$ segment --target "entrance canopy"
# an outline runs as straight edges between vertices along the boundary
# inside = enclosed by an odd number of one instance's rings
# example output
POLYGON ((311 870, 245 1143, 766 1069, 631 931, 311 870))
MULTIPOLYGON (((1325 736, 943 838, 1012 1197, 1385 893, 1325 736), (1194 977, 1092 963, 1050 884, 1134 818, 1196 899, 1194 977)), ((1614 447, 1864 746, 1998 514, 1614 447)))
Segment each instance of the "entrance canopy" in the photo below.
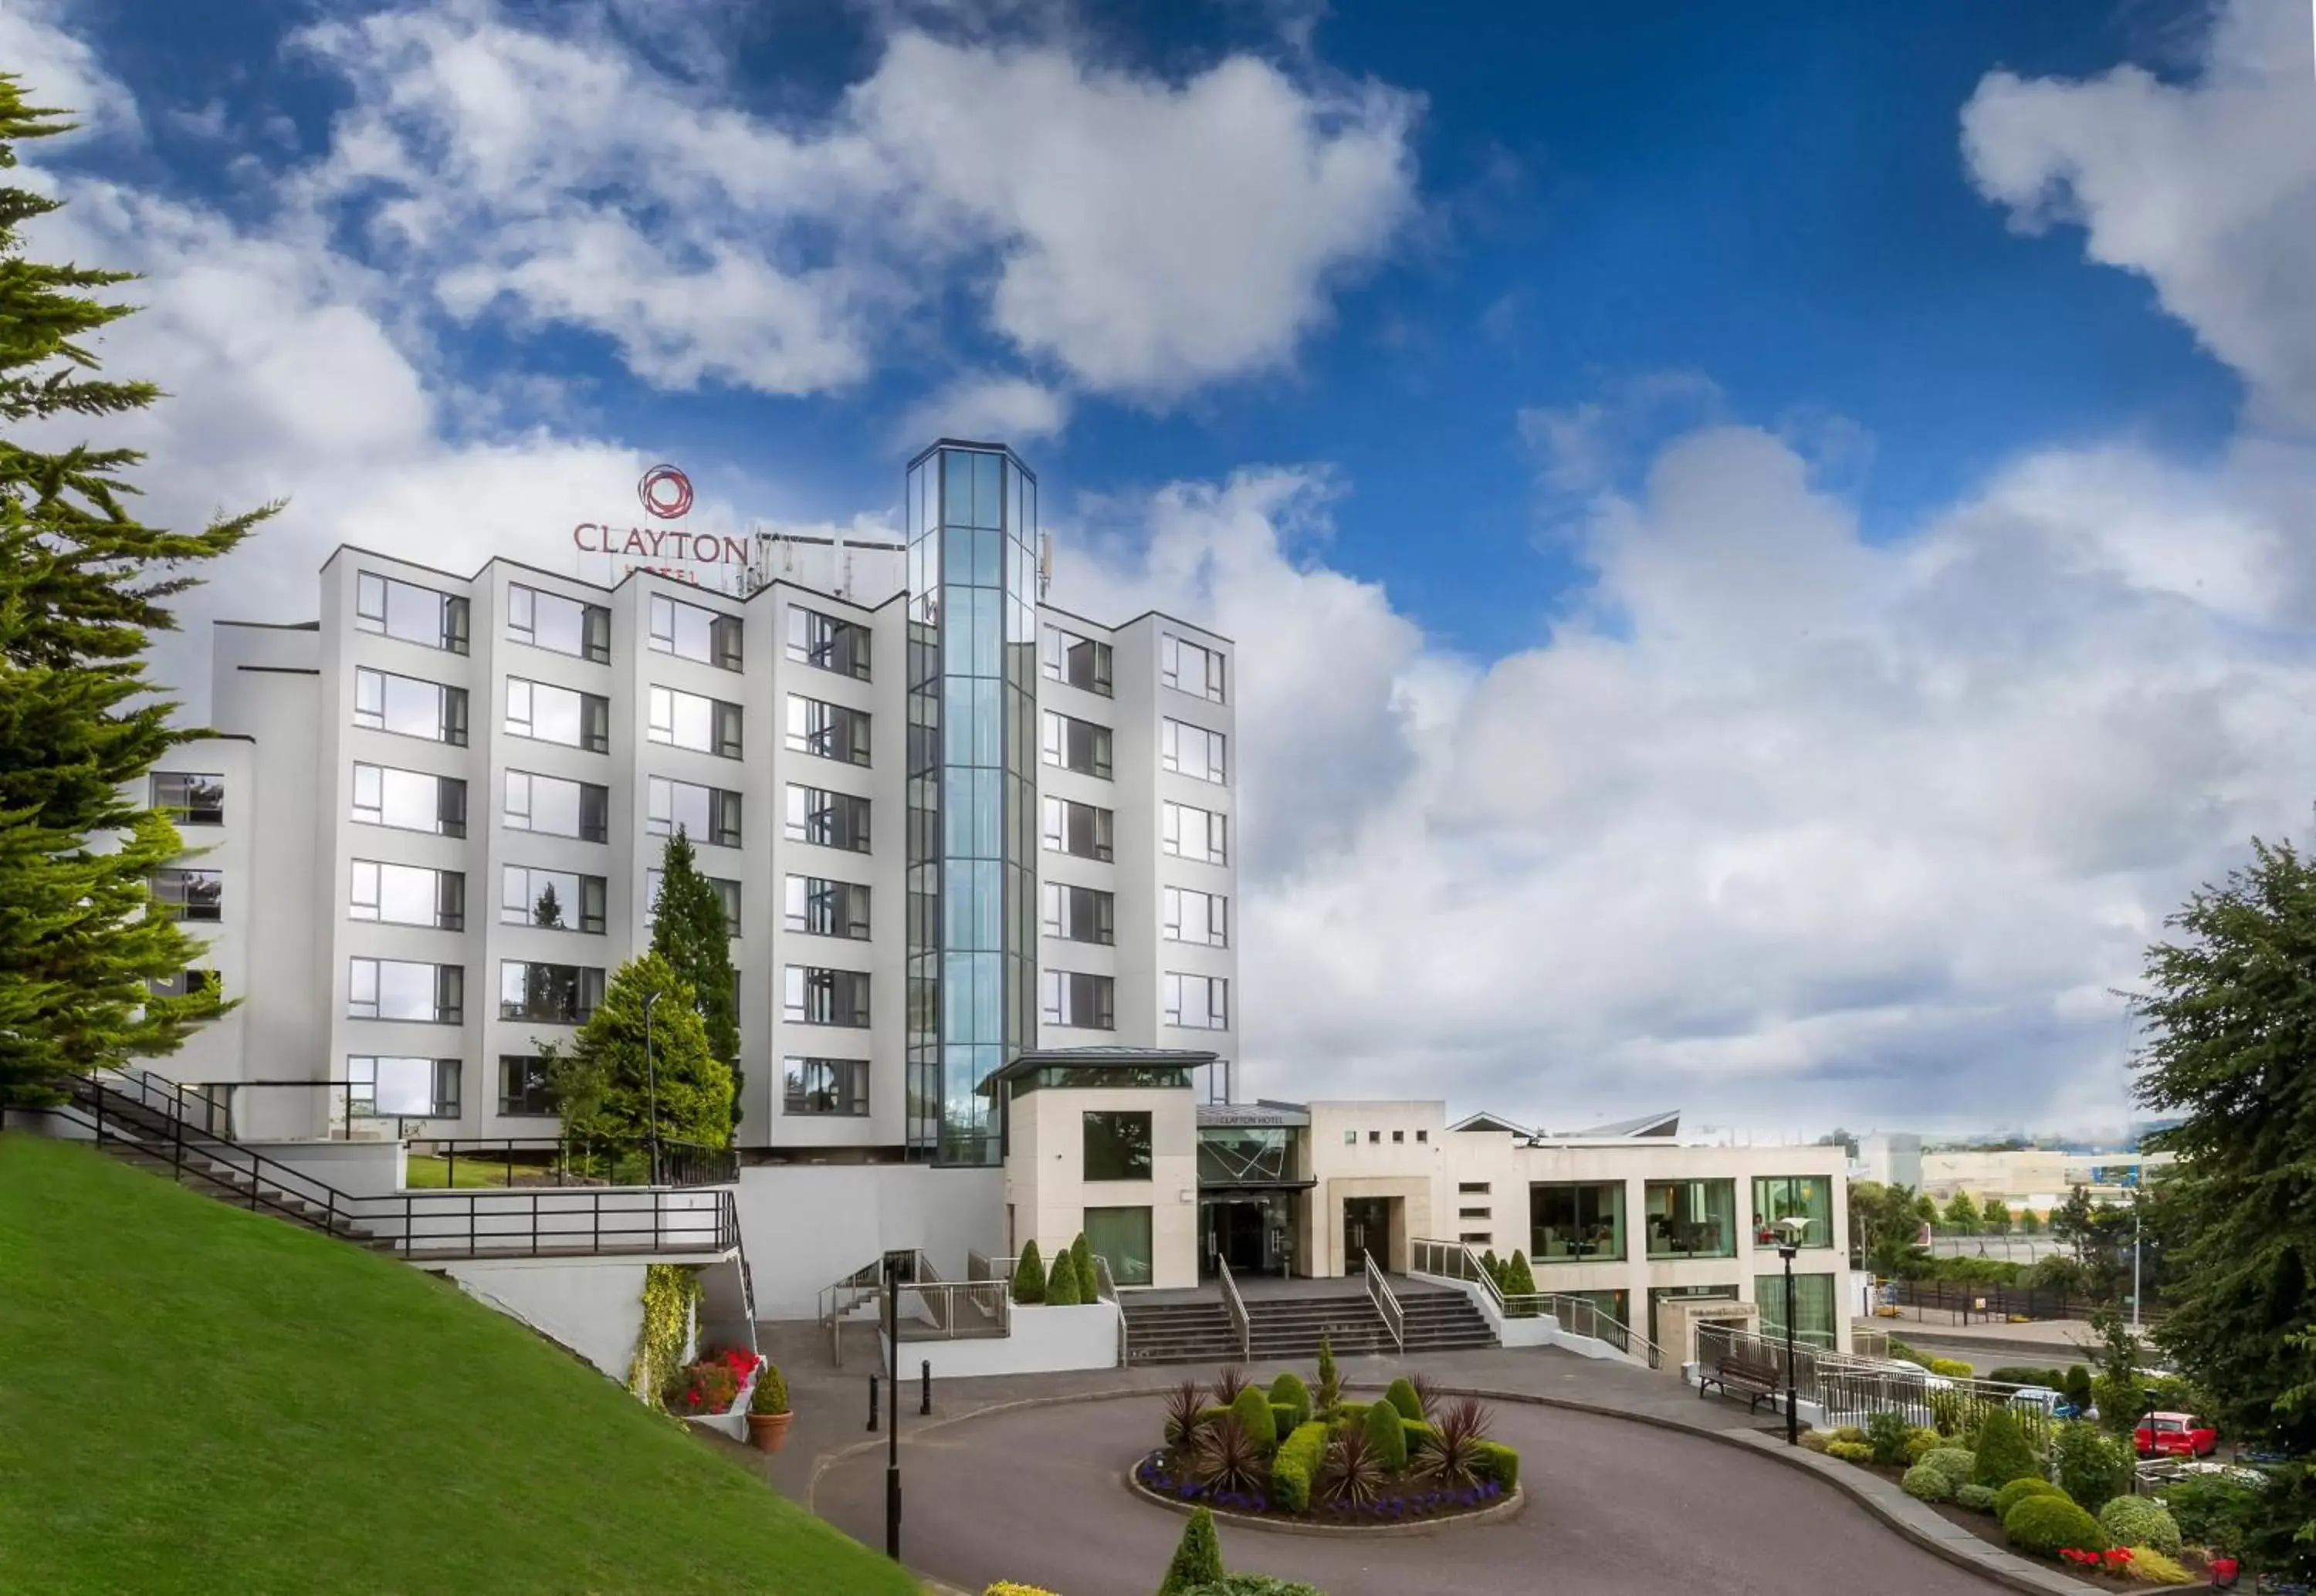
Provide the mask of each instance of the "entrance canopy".
POLYGON ((1003 1085, 1009 1098, 1041 1088, 1191 1088, 1193 1072, 1217 1061, 1216 1053, 1201 1050, 1131 1048, 1119 1045, 1027 1051, 982 1081, 980 1091, 992 1095, 1003 1085))

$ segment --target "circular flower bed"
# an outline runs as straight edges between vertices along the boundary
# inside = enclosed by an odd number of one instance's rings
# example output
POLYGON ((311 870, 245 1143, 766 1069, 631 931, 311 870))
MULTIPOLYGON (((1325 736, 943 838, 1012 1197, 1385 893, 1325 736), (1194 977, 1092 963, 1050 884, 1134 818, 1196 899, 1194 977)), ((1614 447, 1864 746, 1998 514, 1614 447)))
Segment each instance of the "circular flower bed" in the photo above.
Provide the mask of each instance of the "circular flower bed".
POLYGON ((1209 1489, 1194 1478, 1179 1476, 1164 1451, 1154 1451, 1136 1467, 1134 1478, 1149 1492, 1189 1504, 1204 1504, 1218 1512, 1256 1517, 1269 1517, 1299 1524, 1381 1525, 1420 1522, 1459 1516, 1498 1504, 1508 1498, 1504 1488, 1492 1480, 1457 1489, 1424 1485, 1421 1480, 1359 1506, 1338 1501, 1317 1502, 1303 1513, 1284 1512, 1266 1493, 1209 1489))

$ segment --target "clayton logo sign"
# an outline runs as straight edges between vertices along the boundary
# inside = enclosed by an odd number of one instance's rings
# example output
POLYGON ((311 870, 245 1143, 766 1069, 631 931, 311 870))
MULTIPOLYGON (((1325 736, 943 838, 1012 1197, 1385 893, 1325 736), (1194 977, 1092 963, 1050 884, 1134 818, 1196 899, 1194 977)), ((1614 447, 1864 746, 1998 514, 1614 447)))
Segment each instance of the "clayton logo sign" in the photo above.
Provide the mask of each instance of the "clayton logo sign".
MULTIPOLYGON (((616 528, 605 523, 582 522, 574 528, 574 545, 582 552, 652 563, 647 568, 696 582, 694 574, 658 562, 671 562, 744 567, 751 563, 751 549, 745 538, 664 528, 616 528)), ((693 503, 693 491, 687 475, 673 464, 659 464, 650 468, 637 483, 637 498, 649 518, 674 521, 687 515, 693 503)))

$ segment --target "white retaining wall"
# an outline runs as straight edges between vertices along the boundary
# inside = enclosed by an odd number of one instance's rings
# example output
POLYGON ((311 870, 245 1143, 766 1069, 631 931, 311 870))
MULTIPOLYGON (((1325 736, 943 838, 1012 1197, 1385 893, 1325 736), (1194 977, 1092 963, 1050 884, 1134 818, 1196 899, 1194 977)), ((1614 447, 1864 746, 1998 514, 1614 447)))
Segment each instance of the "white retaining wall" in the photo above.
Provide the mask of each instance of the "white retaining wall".
POLYGON ((624 1382, 641 1332, 646 1264, 622 1259, 554 1260, 513 1259, 503 1260, 446 1260, 438 1266, 469 1294, 575 1352, 611 1379, 624 1382))
POLYGON ((758 1166, 743 1167, 737 1191, 739 1221, 757 1292, 756 1313, 761 1320, 812 1319, 817 1313, 820 1289, 878 1259, 888 1249, 922 1248, 946 1279, 963 1281, 968 1249, 996 1256, 1004 1252, 1004 1172, 1000 1168, 958 1170, 917 1164, 758 1166))
POLYGON ((1069 1307, 1017 1306, 1011 1310, 1011 1335, 920 1341, 904 1339, 900 1347, 900 1372, 904 1381, 918 1376, 921 1362, 930 1361, 935 1379, 1116 1368, 1118 1361, 1118 1308, 1106 1301, 1069 1307))

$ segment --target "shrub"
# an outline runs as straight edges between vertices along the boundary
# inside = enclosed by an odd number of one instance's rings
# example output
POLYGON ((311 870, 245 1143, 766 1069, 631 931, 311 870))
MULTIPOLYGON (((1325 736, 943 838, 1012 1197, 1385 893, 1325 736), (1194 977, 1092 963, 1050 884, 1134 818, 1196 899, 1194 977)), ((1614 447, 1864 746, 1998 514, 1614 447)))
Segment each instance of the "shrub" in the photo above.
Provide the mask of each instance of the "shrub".
POLYGON ((2017 1548, 2044 1556, 2055 1556, 2062 1548, 2104 1550, 2108 1541, 2095 1518, 2071 1501, 2057 1495, 2030 1495, 2017 1503, 2002 1521, 2007 1541, 2017 1548))
POLYGON ((1269 1388, 1269 1397, 1274 1408, 1292 1409, 1295 1417, 1282 1431, 1282 1434, 1288 1433, 1309 1421, 1312 1415, 1309 1392, 1299 1376, 1289 1370, 1281 1373, 1269 1388))
POLYGON ((1090 1302, 1098 1299, 1098 1282, 1091 1253, 1085 1235, 1082 1231, 1073 1238, 1069 1249, 1074 1275, 1078 1283, 1081 1302, 1090 1302))
POLYGON ((1943 1447, 1927 1452, 1920 1467, 1929 1467, 1946 1481, 1947 1496, 1973 1478, 1975 1459, 1971 1452, 1957 1448, 1943 1447))
MULTIPOLYGON (((1530 1264, 1524 1252, 1516 1250, 1507 1269, 1502 1289, 1507 1297, 1533 1296, 1537 1291, 1530 1264)), ((1534 1304, 1524 1304, 1519 1306, 1524 1312, 1533 1312, 1534 1304)))
POLYGON ((1272 1499, 1276 1506, 1291 1513, 1309 1512, 1314 1479, 1323 1459, 1328 1441, 1328 1431, 1323 1423, 1305 1423, 1296 1427, 1276 1452, 1272 1464, 1272 1499))
POLYGON ((2014 1414, 1999 1407, 1986 1414, 1979 1430, 1970 1481, 1995 1490, 2015 1479, 2042 1473, 2041 1459, 2026 1438, 2014 1414))
POLYGON ((1266 1454, 1275 1450, 1279 1439, 1274 1412, 1266 1394, 1259 1388, 1250 1386, 1242 1389, 1230 1405, 1229 1414, 1257 1448, 1266 1454))
POLYGON ((1210 1405, 1198 1409, 1198 1423, 1200 1429, 1220 1422, 1230 1415, 1232 1409, 1225 1405, 1210 1405))
POLYGON ((1332 1427, 1340 1432, 1343 1429, 1358 1429, 1363 1424, 1369 1405, 1362 1403, 1337 1403, 1329 1422, 1332 1427))
POLYGON ((1508 1494, 1518 1486, 1519 1472, 1519 1456, 1516 1450, 1506 1444, 1491 1441, 1481 1442, 1474 1467, 1483 1483, 1492 1482, 1508 1494))
POLYGON ((1044 1303, 1046 1292, 1046 1273, 1035 1238, 1026 1243, 1017 1263, 1012 1286, 1012 1298, 1017 1304, 1036 1305, 1044 1303))
POLYGON ((1993 1510, 1998 1519, 2005 1518, 2017 1503, 2030 1495, 2065 1495, 2063 1490, 2057 1485, 2038 1476, 2029 1476, 2009 1482, 1997 1492, 1993 1510))
POLYGON ((1233 1404, 1240 1393, 1249 1383, 1245 1371, 1239 1366, 1233 1364, 1220 1368, 1210 1386, 1216 1403, 1226 1408, 1233 1404))
POLYGON ((1956 1492, 1955 1500, 1958 1506, 1975 1512, 1992 1512, 1998 1494, 1993 1489, 1973 1483, 1963 1485, 1956 1492))
POLYGON ((1809 1429, 1802 1432, 1799 1437, 1799 1443, 1804 1450, 1823 1454, 1835 1437, 1831 1432, 1815 1429, 1809 1429))
POLYGON ((1360 1509, 1372 1504, 1385 1484, 1385 1472, 1364 1428, 1356 1427, 1332 1433, 1318 1473, 1314 1477, 1314 1489, 1323 1500, 1343 1508, 1360 1509))
POLYGON ((1945 1440, 1935 1428, 1924 1426, 1910 1429, 1907 1433, 1903 1462, 1909 1466, 1920 1462, 1929 1452, 1945 1446, 1945 1440))
POLYGON ((1197 1479, 1216 1491, 1254 1493, 1266 1483, 1269 1473, 1266 1450, 1258 1445, 1234 1416, 1228 1415, 1201 1430, 1194 1452, 1194 1469, 1197 1479))
POLYGON ((751 1401, 751 1412, 764 1414, 777 1414, 789 1412, 789 1398, 784 1379, 777 1366, 767 1362, 761 1372, 751 1401))
POLYGON ((1824 1450, 1828 1456, 1850 1463, 1863 1465, 1876 1461, 1874 1449, 1868 1442, 1835 1440, 1830 1442, 1824 1450))
POLYGON ((1203 1391, 1198 1381, 1186 1379, 1179 1383, 1166 1395, 1162 1441, 1167 1446, 1183 1446, 1191 1442, 1204 1420, 1203 1391))
POLYGON ((2062 1377, 2057 1370, 2020 1366, 2004 1366, 1993 1370, 1984 1378, 1995 1383, 2026 1386, 2036 1386, 2062 1390, 2062 1377))
POLYGON ((1318 1589, 1309 1584, 1252 1573, 1230 1573, 1215 1582, 1189 1589, 1180 1596, 1324 1596, 1318 1589))
POLYGON ((1316 1403, 1319 1414, 1331 1419, 1341 1397, 1341 1385, 1339 1372, 1328 1337, 1323 1333, 1317 1356, 1316 1372, 1317 1378, 1316 1403))
POLYGON ((1271 1402, 1269 1405, 1275 1435, 1283 1440, 1303 1423, 1305 1415, 1292 1406, 1271 1402))
POLYGON ((1388 1473, 1396 1474, 1404 1468, 1407 1461, 1406 1440, 1402 1415, 1393 1405, 1386 1401, 1375 1403, 1367 1408, 1362 1426, 1380 1466, 1388 1473))
POLYGON ((1085 1299, 1080 1290, 1074 1265, 1069 1252, 1065 1247, 1056 1255, 1046 1285, 1046 1303, 1052 1306, 1076 1306, 1085 1299))
POLYGON ((1460 1490, 1480 1482, 1479 1449, 1487 1441, 1491 1420, 1487 1410, 1477 1399, 1466 1396, 1444 1406, 1435 1424, 1414 1423, 1403 1426, 1412 1441, 1417 1467, 1424 1475, 1446 1486, 1460 1490))
POLYGON ((702 1361, 678 1370, 670 1379, 662 1395, 666 1409, 680 1415, 696 1416, 727 1414, 737 1400, 739 1381, 729 1365, 720 1361, 702 1361))
POLYGON ((2071 1423, 2061 1426, 2053 1446, 2054 1477, 2065 1493, 2088 1512, 2095 1514, 2111 1500, 2130 1493, 2133 1479, 2133 1459, 2129 1444, 2104 1432, 2098 1426, 2085 1423, 2071 1423))
POLYGON ((1923 1501, 1940 1502, 1952 1500, 1956 1487, 1946 1474, 1926 1460, 1908 1469, 1902 1478, 1902 1487, 1908 1494, 1923 1501))
POLYGON ((982 1596, 1056 1596, 1043 1587, 1036 1587, 1008 1581, 1000 1581, 986 1587, 982 1596))
POLYGON ((1202 1505, 1192 1513, 1157 1592, 1157 1596, 1180 1596, 1199 1586, 1212 1584, 1223 1577, 1224 1573, 1217 1538, 1211 1512, 1202 1505))
POLYGON ((2186 1543, 2231 1551, 2241 1550, 2247 1529, 2257 1509, 2258 1487, 2221 1476, 2192 1476, 2165 1484, 2157 1498, 2175 1518, 2186 1543))
POLYGON ((1424 1409, 1409 1380, 1403 1377, 1394 1379, 1386 1388, 1384 1400, 1396 1409, 1403 1420, 1421 1421, 1425 1416, 1424 1409))
POLYGON ((2184 1542, 2178 1523, 2164 1507, 2151 1500, 2121 1494, 2105 1503, 2097 1514, 2098 1521, 2113 1544, 2132 1547, 2151 1547, 2164 1554, 2177 1556, 2184 1542))
POLYGON ((1866 1442, 1869 1439, 1866 1431, 1857 1425, 1844 1425, 1837 1428, 1832 1433, 1833 1440, 1855 1444, 1866 1442))
POLYGON ((1883 1411, 1872 1414, 1866 1428, 1873 1461, 1885 1467, 1895 1467, 1907 1462, 1907 1446, 1909 1429, 1903 1414, 1894 1411, 1883 1411))
POLYGON ((1932 1374, 1955 1379, 1972 1379, 1974 1374, 1973 1366, 1966 1361, 1950 1359, 1931 1358, 1928 1362, 1927 1366, 1932 1374))
POLYGON ((1410 1383, 1423 1417, 1428 1419, 1433 1413, 1437 1405, 1439 1390, 1438 1384, 1426 1373, 1419 1371, 1410 1377, 1410 1383))
POLYGON ((2069 1401, 2080 1412, 2088 1410, 2094 1400, 2091 1371, 2086 1365, 2073 1364, 2063 1371, 2062 1388, 2069 1401))
POLYGON ((2189 1583, 2192 1577, 2185 1566, 2174 1557, 2153 1547, 2135 1547, 2131 1548, 2132 1557, 2124 1571, 2133 1582, 2160 1585, 2173 1585, 2189 1583))

